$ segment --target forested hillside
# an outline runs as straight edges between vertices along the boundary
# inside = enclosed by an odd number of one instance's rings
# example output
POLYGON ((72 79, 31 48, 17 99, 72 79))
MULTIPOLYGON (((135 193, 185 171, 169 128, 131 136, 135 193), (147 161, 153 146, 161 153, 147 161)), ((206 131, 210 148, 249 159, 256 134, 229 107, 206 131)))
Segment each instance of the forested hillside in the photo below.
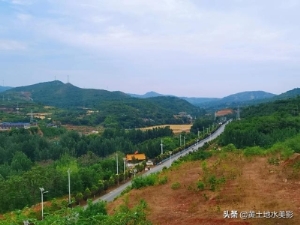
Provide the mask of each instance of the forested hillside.
MULTIPOLYGON (((93 195, 100 194, 108 188, 125 179, 132 175, 129 170, 124 171, 123 164, 125 154, 137 152, 144 153, 150 159, 157 160, 161 152, 160 146, 161 140, 164 142, 164 150, 167 152, 179 148, 179 137, 174 136, 172 130, 168 127, 155 129, 144 131, 132 129, 127 131, 123 129, 105 129, 102 134, 86 135, 81 135, 74 131, 68 131, 63 128, 56 128, 40 125, 39 128, 33 127, 27 130, 23 129, 14 129, 10 131, 2 131, 0 134, 0 213, 33 205, 39 201, 39 187, 43 187, 48 190, 47 199, 59 197, 67 194, 67 171, 69 167, 72 171, 71 181, 72 183, 72 194, 74 201, 78 202, 93 195), (116 153, 118 153, 119 173, 125 175, 121 176, 116 176, 116 153)), ((195 139, 195 134, 185 134, 186 141, 186 145, 195 139)), ((143 170, 145 165, 142 165, 136 169, 139 171, 143 170)))
POLYGON ((243 148, 251 146, 259 146, 267 148, 278 142, 283 141, 288 138, 294 136, 300 132, 300 119, 299 115, 300 97, 284 100, 277 100, 277 101, 244 108, 241 108, 241 120, 228 125, 221 139, 221 144, 226 145, 232 143, 238 148, 243 148))
POLYGON ((121 92, 111 92, 103 90, 83 89, 76 87, 68 83, 64 84, 59 81, 55 81, 15 88, 4 93, 5 97, 10 99, 10 102, 20 102, 35 103, 60 108, 54 112, 53 119, 60 121, 64 124, 85 125, 102 125, 106 127, 116 127, 131 128, 148 126, 162 124, 175 124, 190 123, 192 118, 204 115, 205 111, 194 106, 186 101, 176 97, 158 97, 146 99, 133 98, 126 94, 121 92), (185 113, 180 116, 175 116, 181 113, 185 113))
POLYGON ((55 106, 64 108, 69 107, 94 107, 99 106, 101 102, 106 101, 118 101, 130 98, 132 98, 126 94, 121 92, 110 92, 105 90, 87 89, 83 89, 75 86, 69 83, 64 84, 60 81, 54 81, 50 82, 45 82, 27 86, 17 87, 10 90, 5 93, 6 95, 10 96, 12 100, 17 99, 22 99, 29 100, 46 105, 55 106))

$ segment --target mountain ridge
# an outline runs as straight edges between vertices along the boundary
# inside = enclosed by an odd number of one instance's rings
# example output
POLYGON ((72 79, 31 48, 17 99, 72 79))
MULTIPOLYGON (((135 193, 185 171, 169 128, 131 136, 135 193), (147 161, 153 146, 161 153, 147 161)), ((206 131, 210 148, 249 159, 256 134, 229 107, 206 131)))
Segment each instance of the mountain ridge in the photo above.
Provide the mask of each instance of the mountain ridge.
MULTIPOLYGON (((98 89, 86 89, 75 86, 70 83, 64 83, 55 79, 55 81, 46 82, 25 86, 15 87, 4 91, 8 94, 15 92, 26 92, 27 98, 29 94, 32 101, 40 101, 43 96, 43 103, 48 104, 54 104, 57 106, 57 102, 63 101, 67 102, 67 106, 72 106, 85 105, 96 106, 98 101, 104 101, 108 99, 111 101, 121 101, 125 99, 137 98, 142 99, 147 99, 159 97, 166 97, 166 96, 179 98, 184 100, 195 106, 203 108, 212 108, 235 107, 238 105, 253 104, 293 97, 300 95, 300 88, 295 88, 293 89, 278 95, 272 93, 259 90, 260 91, 248 91, 240 92, 226 96, 222 98, 198 97, 181 97, 173 95, 166 95, 158 93, 154 91, 149 91, 142 95, 125 93, 120 91, 111 92, 106 90, 98 89), (49 88, 55 90, 51 92, 49 88), (71 102, 69 98, 73 99, 71 102)), ((59 106, 65 107, 65 104, 58 105, 59 106)))

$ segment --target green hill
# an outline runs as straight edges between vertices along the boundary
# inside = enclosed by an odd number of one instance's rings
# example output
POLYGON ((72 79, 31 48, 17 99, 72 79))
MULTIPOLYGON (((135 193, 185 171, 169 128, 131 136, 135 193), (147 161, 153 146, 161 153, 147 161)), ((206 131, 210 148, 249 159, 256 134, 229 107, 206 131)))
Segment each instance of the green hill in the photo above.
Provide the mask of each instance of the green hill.
POLYGON ((110 92, 105 90, 87 89, 83 89, 75 86, 69 83, 65 84, 59 81, 53 81, 51 82, 40 83, 36 84, 27 86, 17 87, 6 92, 11 95, 12 95, 12 99, 19 99, 30 100, 47 105, 65 108, 68 107, 83 107, 81 106, 90 107, 95 107, 100 102, 110 100, 108 101, 122 100, 131 97, 121 92, 110 92))
POLYGON ((190 123, 193 117, 205 114, 205 112, 194 106, 186 101, 176 97, 170 97, 166 96, 144 99, 132 97, 122 92, 110 92, 105 90, 89 89, 83 89, 75 86, 69 83, 65 84, 59 81, 54 81, 14 88, 4 93, 13 101, 22 101, 33 102, 45 105, 58 107, 68 111, 59 112, 54 118, 65 123, 80 125, 96 125, 101 124, 105 126, 121 126, 126 128, 133 127, 141 127, 166 123, 190 123), (87 113, 88 110, 93 110, 92 114, 87 113), (181 113, 181 116, 175 116, 181 113))

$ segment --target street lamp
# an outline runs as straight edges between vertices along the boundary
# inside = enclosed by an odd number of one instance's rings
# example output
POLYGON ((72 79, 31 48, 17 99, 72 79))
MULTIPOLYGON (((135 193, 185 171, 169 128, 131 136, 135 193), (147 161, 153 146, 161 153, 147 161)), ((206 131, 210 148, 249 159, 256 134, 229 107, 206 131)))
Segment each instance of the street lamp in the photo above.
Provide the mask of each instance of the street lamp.
POLYGON ((181 133, 180 135, 180 148, 182 144, 181 143, 182 143, 181 140, 181 133))
POLYGON ((44 217, 43 206, 43 194, 48 193, 48 191, 45 191, 44 188, 40 187, 42 188, 39 188, 41 192, 41 203, 42 217, 42 221, 44 217))
POLYGON ((126 169, 126 158, 127 157, 123 158, 124 164, 124 183, 126 179, 126 173, 125 175, 126 169))
POLYGON ((119 184, 119 170, 118 159, 118 155, 116 152, 116 161, 117 171, 117 175, 116 173, 118 181, 118 186, 119 184))
POLYGON ((171 159, 172 151, 169 151, 170 157, 170 168, 172 163, 171 159))
POLYGON ((163 147, 162 138, 161 140, 161 145, 160 143, 161 149, 161 154, 163 154, 163 147))
POLYGON ((68 174, 68 184, 69 198, 69 207, 71 204, 71 193, 70 188, 71 190, 70 185, 70 172, 71 174, 70 167, 67 172, 68 174))

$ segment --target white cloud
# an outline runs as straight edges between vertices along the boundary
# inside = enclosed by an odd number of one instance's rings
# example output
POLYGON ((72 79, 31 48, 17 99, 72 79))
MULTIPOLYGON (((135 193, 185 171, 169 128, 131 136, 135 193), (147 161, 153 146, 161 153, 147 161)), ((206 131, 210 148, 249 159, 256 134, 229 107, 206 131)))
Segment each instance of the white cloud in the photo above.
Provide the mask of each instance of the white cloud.
POLYGON ((1 40, 0 38, 0 50, 9 51, 25 50, 27 48, 26 44, 25 44, 21 42, 10 40, 1 40))
MULTIPOLYGON (((130 77, 136 76, 137 85, 144 89, 143 85, 156 83, 155 74, 160 78, 166 74, 181 77, 193 74, 196 79, 199 73, 211 76, 219 74, 250 74, 249 69, 237 70, 235 64, 258 66, 265 63, 273 66, 296 64, 300 61, 300 48, 298 23, 300 19, 298 13, 299 5, 292 1, 288 1, 286 6, 278 1, 246 1, 232 0, 224 1, 178 0, 90 0, 81 1, 64 0, 48 0, 44 5, 37 1, 30 4, 11 7, 12 11, 6 19, 2 14, 0 18, 7 22, 4 29, 0 29, 1 34, 9 30, 5 40, 0 40, 0 49, 13 50, 23 50, 30 45, 30 55, 39 59, 45 65, 58 70, 48 72, 55 74, 77 74, 77 70, 84 78, 87 73, 92 75, 105 74, 105 77, 122 76, 131 84, 130 77), (140 74, 147 75, 147 83, 145 78, 139 78, 140 74), (225 65, 232 65, 227 68, 217 70, 225 65)), ((116 81, 106 81, 111 83, 111 87, 116 81)), ((119 89, 124 85, 121 81, 119 89)), ((275 69, 272 74, 276 73, 275 69)))
MULTIPOLYGON (((212 57, 233 59, 262 60, 285 60, 295 56, 295 52, 299 49, 298 42, 292 40, 287 42, 290 32, 296 32, 285 27, 279 27, 274 24, 270 26, 259 17, 252 14, 253 9, 249 10, 243 8, 239 10, 225 11, 202 7, 201 4, 195 4, 190 1, 170 0, 117 0, 103 1, 89 0, 82 3, 69 0, 65 1, 52 1, 52 8, 57 11, 58 18, 36 18, 35 25, 35 31, 41 36, 45 35, 54 40, 72 46, 92 51, 99 50, 126 51, 130 50, 133 55, 135 51, 145 52, 150 51, 157 53, 164 51, 178 51, 188 54, 194 54, 199 57, 212 57)), ((25 20, 30 18, 24 15, 19 18, 25 20)))

